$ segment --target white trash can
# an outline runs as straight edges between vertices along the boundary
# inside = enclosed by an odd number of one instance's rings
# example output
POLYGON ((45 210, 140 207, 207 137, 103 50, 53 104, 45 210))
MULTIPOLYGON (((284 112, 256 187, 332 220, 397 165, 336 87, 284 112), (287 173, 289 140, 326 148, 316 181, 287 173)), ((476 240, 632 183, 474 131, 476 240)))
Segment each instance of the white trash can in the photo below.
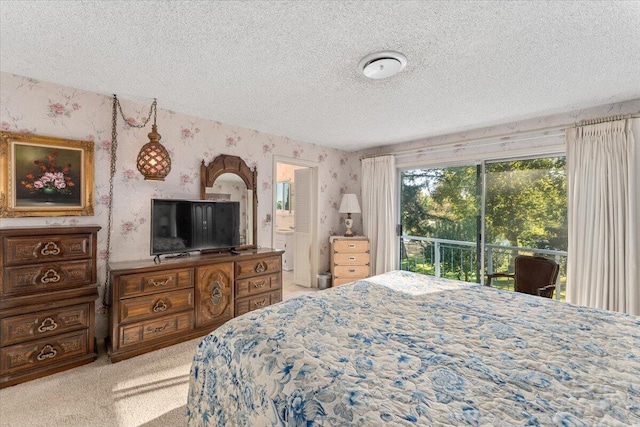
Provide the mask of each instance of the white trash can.
POLYGON ((318 289, 322 290, 328 288, 326 287, 330 287, 331 278, 331 274, 329 273, 326 273, 322 274, 318 274, 318 289))

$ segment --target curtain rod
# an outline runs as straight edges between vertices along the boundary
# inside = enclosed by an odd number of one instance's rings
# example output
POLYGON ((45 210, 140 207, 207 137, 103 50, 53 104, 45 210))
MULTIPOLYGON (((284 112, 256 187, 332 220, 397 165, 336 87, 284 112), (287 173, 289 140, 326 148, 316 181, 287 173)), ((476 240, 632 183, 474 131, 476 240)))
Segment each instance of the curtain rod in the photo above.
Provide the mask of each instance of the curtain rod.
POLYGON ((480 144, 476 146, 492 145, 504 142, 526 141, 527 140, 551 136, 560 136, 561 132, 553 133, 556 131, 564 130, 568 128, 601 123, 618 120, 633 118, 640 118, 640 114, 628 114, 626 115, 620 115, 588 120, 561 125, 547 127, 526 131, 518 131, 514 133, 494 135, 489 137, 475 138, 454 141, 430 147, 425 146, 379 154, 374 154, 360 157, 360 160, 376 157, 389 155, 400 156, 413 154, 431 148, 429 153, 443 151, 457 144, 472 142, 478 143, 487 141, 487 144, 480 144))
POLYGON ((628 115, 623 115, 613 116, 595 119, 587 120, 583 120, 573 126, 573 127, 589 125, 598 124, 607 122, 640 117, 639 115, 626 114, 628 115))

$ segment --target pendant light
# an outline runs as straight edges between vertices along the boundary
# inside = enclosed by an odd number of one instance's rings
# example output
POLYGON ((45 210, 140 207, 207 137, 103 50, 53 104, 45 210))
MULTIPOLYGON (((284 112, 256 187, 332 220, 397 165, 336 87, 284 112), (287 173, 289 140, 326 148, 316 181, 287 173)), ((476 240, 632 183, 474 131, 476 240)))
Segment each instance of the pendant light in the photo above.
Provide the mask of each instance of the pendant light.
POLYGON ((153 112, 153 123, 151 132, 148 135, 149 141, 141 148, 136 161, 137 168, 143 176, 145 180, 162 181, 169 173, 171 169, 171 159, 169 154, 165 147, 160 143, 161 136, 157 131, 157 126, 156 122, 157 116, 157 102, 154 98, 150 108, 148 117, 143 121, 141 125, 137 125, 126 119, 119 101, 114 93, 113 98, 114 105, 113 118, 113 136, 114 142, 117 137, 116 120, 116 110, 119 110, 121 117, 129 127, 142 128, 147 125, 153 112))
POLYGON ((137 168, 144 177, 145 180, 162 181, 169 173, 171 169, 171 161, 169 153, 166 149, 160 142, 161 136, 157 131, 156 119, 157 113, 157 104, 155 98, 152 105, 154 114, 154 118, 152 127, 152 131, 148 134, 149 141, 141 149, 137 158, 137 168))

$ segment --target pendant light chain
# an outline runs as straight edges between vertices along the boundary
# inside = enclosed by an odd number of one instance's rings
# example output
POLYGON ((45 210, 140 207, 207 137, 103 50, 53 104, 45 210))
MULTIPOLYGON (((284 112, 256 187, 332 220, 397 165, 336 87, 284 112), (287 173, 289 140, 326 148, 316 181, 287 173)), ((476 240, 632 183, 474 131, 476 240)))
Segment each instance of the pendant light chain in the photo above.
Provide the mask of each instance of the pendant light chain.
POLYGON ((130 123, 126 118, 122 110, 120 102, 117 99, 115 94, 114 96, 114 100, 117 104, 118 109, 122 118, 128 126, 138 128, 144 128, 148 123, 151 117, 151 114, 154 113, 154 124, 156 123, 157 109, 157 101, 155 97, 152 103, 147 117, 142 124, 138 125, 130 123))
POLYGON ((106 273, 102 302, 103 308, 107 310, 110 305, 109 297, 110 281, 110 263, 111 241, 113 206, 113 179, 116 171, 117 153, 117 110, 119 106, 122 115, 120 104, 115 93, 113 96, 112 119, 112 136, 110 162, 109 192, 108 205, 107 245, 105 257, 106 273))
POLYGON ((118 142, 117 139, 117 119, 118 111, 125 122, 129 127, 142 128, 146 126, 151 118, 151 114, 154 113, 154 123, 156 122, 157 108, 157 102, 155 98, 152 103, 147 117, 141 125, 131 124, 125 117, 120 103, 115 94, 113 95, 112 118, 112 137, 110 159, 109 194, 108 203, 108 213, 107 236, 105 260, 106 270, 106 274, 102 299, 103 311, 107 311, 110 306, 110 264, 111 242, 111 237, 113 225, 113 182, 116 171, 118 142))

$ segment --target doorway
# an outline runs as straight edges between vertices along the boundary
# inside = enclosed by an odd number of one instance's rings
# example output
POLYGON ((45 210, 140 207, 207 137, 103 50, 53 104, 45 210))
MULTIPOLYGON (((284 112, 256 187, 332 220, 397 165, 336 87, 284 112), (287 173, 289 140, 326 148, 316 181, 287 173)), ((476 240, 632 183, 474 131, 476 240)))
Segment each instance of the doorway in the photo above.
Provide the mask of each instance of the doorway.
POLYGON ((272 246, 276 249, 284 250, 282 265, 284 272, 283 277, 291 278, 293 284, 309 288, 317 287, 318 259, 318 217, 317 213, 318 197, 317 163, 282 157, 274 156, 273 191, 273 201, 272 246))

